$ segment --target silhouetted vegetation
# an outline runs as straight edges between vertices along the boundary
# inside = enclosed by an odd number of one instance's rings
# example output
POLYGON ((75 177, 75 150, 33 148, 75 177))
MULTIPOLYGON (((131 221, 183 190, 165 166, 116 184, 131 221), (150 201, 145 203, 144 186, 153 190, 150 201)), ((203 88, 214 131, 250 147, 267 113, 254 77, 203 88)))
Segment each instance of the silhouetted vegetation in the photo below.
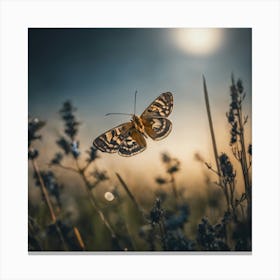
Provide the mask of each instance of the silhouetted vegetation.
POLYGON ((228 122, 229 132, 225 139, 230 145, 233 157, 219 150, 215 140, 214 125, 212 121, 209 98, 205 78, 204 82, 204 91, 214 155, 215 163, 207 163, 198 152, 195 156, 197 161, 201 162, 204 170, 205 184, 210 186, 206 200, 195 196, 191 200, 184 196, 184 186, 178 185, 176 177, 182 170, 180 159, 172 156, 172 151, 162 153, 156 160, 162 160, 163 174, 148 174, 154 179, 156 190, 151 190, 151 199, 145 203, 138 201, 134 188, 127 183, 123 174, 115 173, 118 184, 105 192, 99 189, 101 184, 111 179, 108 170, 98 167, 98 161, 103 154, 91 146, 84 153, 80 146, 79 129, 81 123, 76 116, 76 109, 70 101, 65 102, 59 112, 65 129, 58 137, 56 141, 57 150, 45 170, 41 169, 37 160, 41 154, 35 143, 43 138, 40 134, 47 122, 31 117, 28 122, 28 156, 30 167, 33 171, 33 177, 29 177, 30 188, 35 187, 41 191, 42 203, 35 206, 29 199, 28 234, 29 251, 251 251, 251 211, 252 207, 251 182, 252 144, 246 142, 244 132, 248 117, 244 115, 242 104, 245 97, 243 82, 232 77, 230 88, 230 103, 226 117, 228 122), (237 193, 237 165, 241 166, 243 182, 243 193, 237 193), (73 177, 80 178, 74 193, 67 187, 73 177), (63 173, 63 183, 59 181, 58 171, 63 173), (208 173, 213 173, 217 179, 212 182, 208 173), (210 219, 207 215, 209 208, 215 218, 210 219))

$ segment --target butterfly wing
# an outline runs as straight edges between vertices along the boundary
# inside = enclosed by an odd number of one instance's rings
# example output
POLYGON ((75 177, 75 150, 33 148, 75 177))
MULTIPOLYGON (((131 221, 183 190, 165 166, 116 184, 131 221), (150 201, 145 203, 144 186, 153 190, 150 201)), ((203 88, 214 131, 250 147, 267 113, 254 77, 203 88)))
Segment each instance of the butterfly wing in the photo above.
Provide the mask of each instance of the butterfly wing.
POLYGON ((131 122, 127 122, 122 124, 107 131, 99 136, 93 141, 93 145, 98 149, 103 152, 112 153, 116 153, 119 149, 121 144, 127 136, 129 132, 129 131, 132 127, 132 123, 131 122))
POLYGON ((154 140, 161 140, 168 136, 170 133, 172 129, 172 125, 171 121, 165 118, 147 118, 142 120, 145 128, 145 132, 154 140))
POLYGON ((120 145, 118 152, 119 155, 127 157, 130 156, 132 156, 141 152, 145 150, 146 148, 146 141, 143 135, 139 131, 134 128, 133 128, 131 129, 130 129, 126 137, 122 142, 120 145))
MULTIPOLYGON (((93 145, 102 152, 114 153, 118 152, 119 155, 127 157, 140 153, 146 149, 146 141, 143 134, 135 128, 133 122, 129 122, 120 125, 107 131, 98 137, 93 141, 93 145)), ((166 137, 170 132, 172 128, 172 122, 165 118, 170 115, 173 107, 173 96, 171 92, 162 93, 162 94, 150 104, 140 117, 145 128, 145 132, 154 140, 160 140, 166 137)))
POLYGON ((173 107, 173 96, 171 92, 167 92, 163 93, 152 102, 145 110, 142 114, 141 117, 143 119, 153 117, 157 117, 159 118, 164 117, 168 117, 172 111, 173 107))
POLYGON ((119 155, 128 157, 134 155, 143 151, 146 149, 146 142, 143 135, 137 130, 133 126, 133 122, 128 122, 130 123, 125 123, 118 126, 107 131, 98 137, 93 141, 93 145, 98 149, 103 152, 114 153, 118 152, 119 155))
POLYGON ((172 122, 165 118, 168 117, 172 111, 173 107, 173 96, 171 92, 163 93, 150 104, 146 109, 141 116, 141 118, 145 128, 145 132, 154 140, 160 140, 168 136, 171 131, 172 127, 172 122))

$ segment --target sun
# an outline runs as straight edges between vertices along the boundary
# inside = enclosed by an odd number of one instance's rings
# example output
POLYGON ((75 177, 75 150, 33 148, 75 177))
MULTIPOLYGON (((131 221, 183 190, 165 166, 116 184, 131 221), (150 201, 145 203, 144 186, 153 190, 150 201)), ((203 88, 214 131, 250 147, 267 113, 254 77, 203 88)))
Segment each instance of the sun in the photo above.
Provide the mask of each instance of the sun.
POLYGON ((175 41, 177 46, 182 50, 187 53, 195 55, 206 55, 210 54, 214 52, 222 45, 223 39, 223 29, 209 28, 206 29, 196 28, 193 29, 180 29, 176 30, 175 35, 175 41))

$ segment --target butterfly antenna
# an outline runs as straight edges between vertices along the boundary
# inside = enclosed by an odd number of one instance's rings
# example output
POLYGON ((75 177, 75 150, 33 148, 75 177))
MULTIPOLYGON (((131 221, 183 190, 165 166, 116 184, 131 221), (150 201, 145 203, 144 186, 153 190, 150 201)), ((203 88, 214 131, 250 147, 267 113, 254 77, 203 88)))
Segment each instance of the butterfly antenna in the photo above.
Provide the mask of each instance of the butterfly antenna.
POLYGON ((136 112, 136 100, 137 94, 137 90, 135 91, 134 102, 134 116, 136 112))
POLYGON ((128 115, 132 116, 134 114, 122 113, 109 113, 105 114, 105 116, 114 115, 128 115))

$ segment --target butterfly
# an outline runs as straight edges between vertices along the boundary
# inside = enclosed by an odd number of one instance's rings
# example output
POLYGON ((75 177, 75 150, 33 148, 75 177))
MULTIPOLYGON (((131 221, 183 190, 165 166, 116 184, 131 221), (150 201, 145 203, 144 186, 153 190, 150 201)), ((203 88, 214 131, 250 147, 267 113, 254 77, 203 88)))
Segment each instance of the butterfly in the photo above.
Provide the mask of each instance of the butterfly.
POLYGON ((156 98, 144 111, 139 117, 133 113, 131 121, 119 125, 107 131, 99 136, 93 141, 93 145, 102 152, 113 153, 119 152, 117 153, 121 156, 128 157, 139 153, 145 150, 147 146, 145 138, 148 136, 154 140, 160 140, 168 136, 172 128, 172 122, 166 118, 170 115, 173 108, 173 96, 171 92, 165 92, 156 98))

